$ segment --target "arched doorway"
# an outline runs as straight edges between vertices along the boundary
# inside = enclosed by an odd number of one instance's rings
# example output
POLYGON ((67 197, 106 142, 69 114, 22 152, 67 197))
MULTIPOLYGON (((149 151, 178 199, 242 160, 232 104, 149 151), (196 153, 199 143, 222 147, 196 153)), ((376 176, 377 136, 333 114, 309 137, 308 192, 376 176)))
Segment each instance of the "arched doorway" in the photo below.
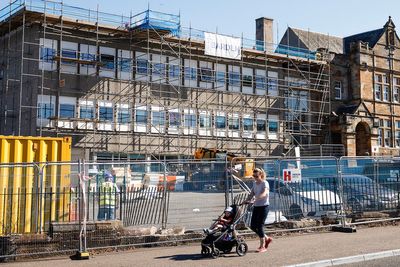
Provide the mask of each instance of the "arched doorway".
POLYGON ((356 129, 356 155, 358 156, 362 156, 371 155, 371 142, 370 137, 371 139, 369 125, 365 122, 361 122, 357 124, 356 129))

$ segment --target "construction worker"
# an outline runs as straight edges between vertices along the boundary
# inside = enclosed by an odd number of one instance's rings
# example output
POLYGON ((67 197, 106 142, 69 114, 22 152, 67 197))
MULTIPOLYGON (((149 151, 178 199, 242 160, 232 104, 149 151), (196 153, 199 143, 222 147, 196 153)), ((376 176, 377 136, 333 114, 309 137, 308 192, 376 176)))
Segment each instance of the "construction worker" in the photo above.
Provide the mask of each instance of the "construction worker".
POLYGON ((116 184, 114 183, 112 174, 106 172, 105 177, 105 182, 102 183, 99 189, 99 205, 98 220, 114 220, 115 218, 115 212, 117 201, 117 195, 119 192, 119 190, 116 184))

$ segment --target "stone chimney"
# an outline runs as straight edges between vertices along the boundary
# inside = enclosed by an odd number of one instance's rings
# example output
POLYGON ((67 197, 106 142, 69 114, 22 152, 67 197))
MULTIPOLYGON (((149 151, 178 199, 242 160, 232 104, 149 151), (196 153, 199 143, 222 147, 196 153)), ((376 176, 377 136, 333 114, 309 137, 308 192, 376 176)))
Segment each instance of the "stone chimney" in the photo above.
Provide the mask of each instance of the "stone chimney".
POLYGON ((264 50, 264 49, 268 50, 268 47, 272 47, 273 41, 274 43, 273 36, 273 19, 264 17, 263 17, 256 19, 256 40, 257 45, 256 49, 259 50, 264 50), (267 44, 266 48, 265 46, 264 48, 263 44, 267 44))

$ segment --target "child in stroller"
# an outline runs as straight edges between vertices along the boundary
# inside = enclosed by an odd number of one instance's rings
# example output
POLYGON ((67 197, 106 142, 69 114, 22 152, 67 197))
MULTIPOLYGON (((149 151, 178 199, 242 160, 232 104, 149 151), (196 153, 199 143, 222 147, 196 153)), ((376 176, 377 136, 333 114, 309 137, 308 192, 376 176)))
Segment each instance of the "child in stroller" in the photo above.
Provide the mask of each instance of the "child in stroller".
POLYGON ((236 246, 236 252, 239 256, 243 256, 247 253, 248 247, 244 240, 242 238, 238 238, 235 229, 236 226, 241 220, 246 213, 241 214, 238 205, 232 205, 225 209, 223 214, 215 221, 209 229, 204 229, 204 231, 207 235, 201 242, 202 250, 201 248, 201 253, 204 257, 210 255, 214 258, 218 257, 222 251, 224 253, 229 253, 236 246))
POLYGON ((218 230, 223 231, 225 231, 233 221, 234 218, 233 209, 232 207, 227 207, 222 215, 208 228, 203 229, 203 231, 207 234, 211 234, 217 232, 218 230))

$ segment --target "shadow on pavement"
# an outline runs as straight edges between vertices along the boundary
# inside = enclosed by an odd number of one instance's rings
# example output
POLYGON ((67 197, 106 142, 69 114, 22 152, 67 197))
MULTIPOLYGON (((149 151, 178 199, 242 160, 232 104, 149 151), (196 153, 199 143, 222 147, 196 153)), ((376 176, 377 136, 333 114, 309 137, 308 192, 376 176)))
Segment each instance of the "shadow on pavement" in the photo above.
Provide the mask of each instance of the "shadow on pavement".
POLYGON ((180 261, 197 260, 203 260, 212 258, 210 257, 204 257, 200 254, 180 254, 180 255, 162 256, 154 258, 157 259, 165 259, 169 258, 171 260, 180 261))
MULTIPOLYGON (((181 255, 162 256, 154 258, 157 259, 168 259, 178 261, 200 260, 212 260, 212 257, 210 256, 203 256, 200 254, 179 254, 181 255)), ((220 255, 220 258, 225 258, 225 257, 229 258, 234 257, 239 257, 234 253, 227 253, 229 254, 224 254, 220 255)))

